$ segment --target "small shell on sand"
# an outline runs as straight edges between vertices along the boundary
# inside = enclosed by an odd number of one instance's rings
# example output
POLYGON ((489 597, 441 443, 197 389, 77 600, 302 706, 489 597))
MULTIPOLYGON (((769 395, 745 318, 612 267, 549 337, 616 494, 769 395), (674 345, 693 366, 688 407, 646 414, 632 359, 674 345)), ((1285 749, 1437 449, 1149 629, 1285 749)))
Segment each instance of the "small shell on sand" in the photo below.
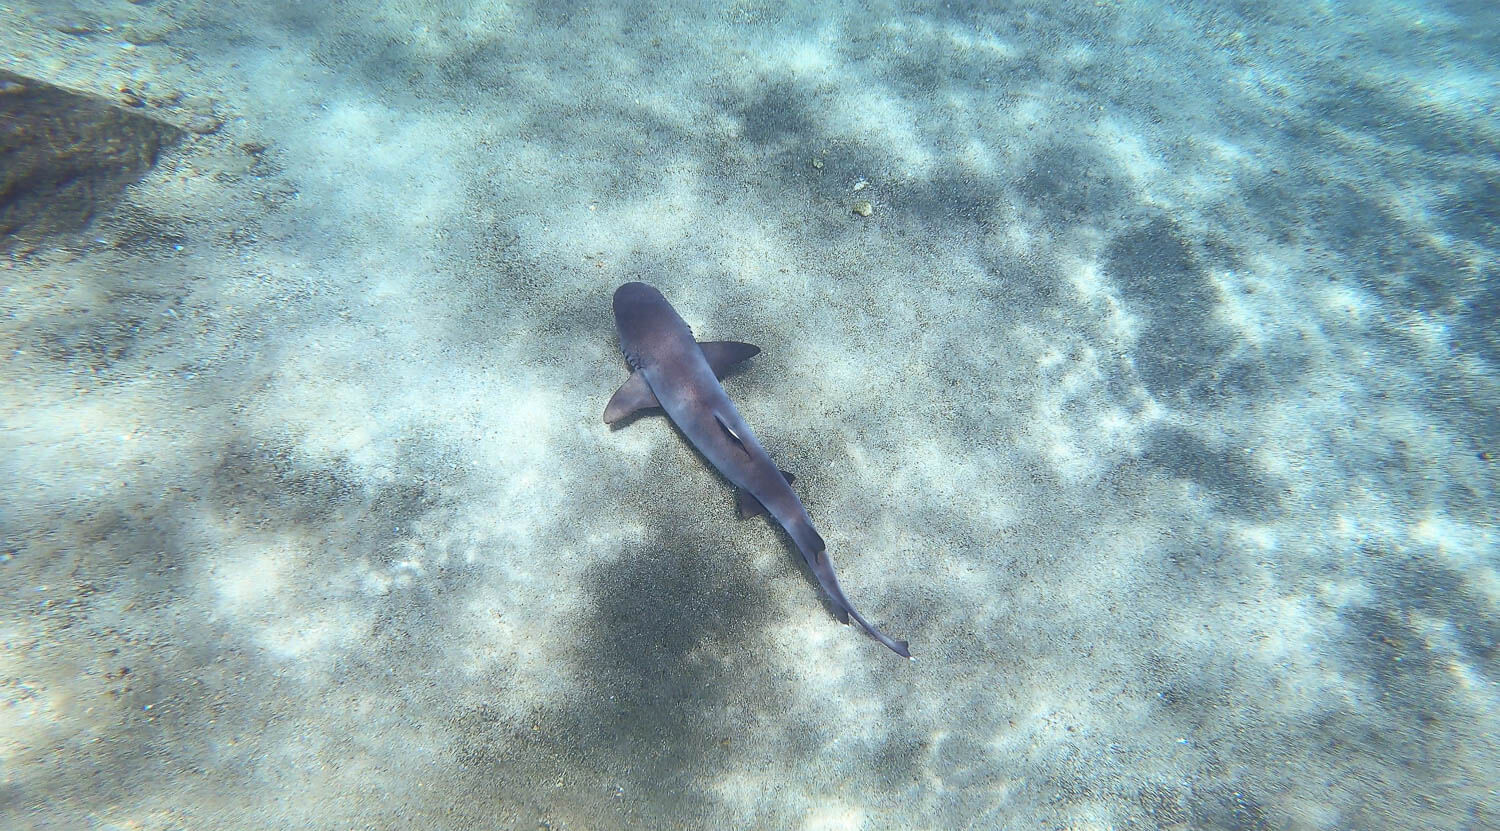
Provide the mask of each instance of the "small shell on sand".
POLYGON ((188 130, 196 134, 205 135, 217 132, 222 126, 222 120, 212 115, 202 114, 204 115, 198 115, 189 120, 186 126, 188 130))
POLYGON ((873 205, 868 201, 860 200, 852 204, 852 211, 862 217, 868 217, 872 215, 873 211, 873 205))

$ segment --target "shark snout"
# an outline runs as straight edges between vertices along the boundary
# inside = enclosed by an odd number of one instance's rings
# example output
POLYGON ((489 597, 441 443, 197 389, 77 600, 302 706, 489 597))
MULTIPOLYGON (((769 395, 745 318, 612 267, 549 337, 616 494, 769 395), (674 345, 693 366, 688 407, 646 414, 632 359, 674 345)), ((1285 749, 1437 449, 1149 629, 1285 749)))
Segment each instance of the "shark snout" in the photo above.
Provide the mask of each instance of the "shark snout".
POLYGON ((614 294, 613 307, 617 320, 623 315, 630 317, 665 303, 665 298, 657 289, 643 282, 631 282, 621 285, 614 294))
POLYGON ((619 287, 614 294, 613 303, 614 316, 622 347, 628 353, 640 354, 649 350, 648 344, 662 339, 660 333, 666 330, 686 329, 686 325, 682 322, 663 295, 654 287, 642 282, 630 282, 619 287))

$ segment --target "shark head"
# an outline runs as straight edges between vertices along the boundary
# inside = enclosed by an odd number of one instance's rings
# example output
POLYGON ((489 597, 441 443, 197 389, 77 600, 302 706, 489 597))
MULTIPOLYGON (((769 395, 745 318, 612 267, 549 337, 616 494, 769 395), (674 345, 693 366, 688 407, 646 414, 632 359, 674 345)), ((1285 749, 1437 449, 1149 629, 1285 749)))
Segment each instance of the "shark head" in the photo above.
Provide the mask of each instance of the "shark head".
POLYGON ((641 369, 643 361, 652 356, 661 354, 665 345, 685 335, 688 343, 692 344, 692 335, 686 324, 658 290, 642 281, 623 284, 615 293, 613 300, 614 314, 621 347, 633 369, 641 369))

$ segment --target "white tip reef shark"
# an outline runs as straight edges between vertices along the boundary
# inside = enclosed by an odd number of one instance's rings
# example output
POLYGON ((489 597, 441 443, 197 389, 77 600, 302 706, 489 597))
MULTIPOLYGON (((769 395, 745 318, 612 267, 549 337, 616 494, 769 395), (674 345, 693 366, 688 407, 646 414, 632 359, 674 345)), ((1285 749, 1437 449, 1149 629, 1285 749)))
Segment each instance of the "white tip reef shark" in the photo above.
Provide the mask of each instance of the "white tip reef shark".
POLYGON ((757 346, 733 341, 697 342, 687 324, 657 289, 642 282, 629 282, 614 293, 613 308, 620 344, 633 373, 612 397, 604 412, 604 422, 611 425, 640 410, 661 407, 689 440, 737 489, 740 516, 746 518, 767 512, 785 529, 835 608, 838 619, 845 624, 851 615, 867 633, 903 657, 910 658, 907 642, 888 637, 858 613, 842 591, 824 543, 791 485, 793 477, 778 469, 728 397, 719 380, 728 368, 759 353, 757 346))

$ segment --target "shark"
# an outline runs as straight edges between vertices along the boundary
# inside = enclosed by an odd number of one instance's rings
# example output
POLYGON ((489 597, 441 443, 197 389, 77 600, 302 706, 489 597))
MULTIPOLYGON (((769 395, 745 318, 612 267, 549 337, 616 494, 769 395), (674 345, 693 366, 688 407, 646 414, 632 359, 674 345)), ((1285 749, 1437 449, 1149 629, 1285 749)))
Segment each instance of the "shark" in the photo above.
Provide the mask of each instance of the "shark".
POLYGON ((868 634, 904 658, 911 658, 907 642, 888 636, 860 615, 842 590, 824 542, 791 485, 795 478, 778 468, 727 395, 720 381, 728 369, 761 352, 755 345, 732 341, 698 342, 685 321, 657 289, 643 282, 629 282, 619 287, 613 295, 613 309, 620 346, 633 372, 607 403, 603 422, 614 425, 636 412, 660 407, 707 460, 736 487, 737 505, 742 519, 768 513, 788 534, 825 593, 829 596, 839 621, 847 624, 851 616, 868 634))

